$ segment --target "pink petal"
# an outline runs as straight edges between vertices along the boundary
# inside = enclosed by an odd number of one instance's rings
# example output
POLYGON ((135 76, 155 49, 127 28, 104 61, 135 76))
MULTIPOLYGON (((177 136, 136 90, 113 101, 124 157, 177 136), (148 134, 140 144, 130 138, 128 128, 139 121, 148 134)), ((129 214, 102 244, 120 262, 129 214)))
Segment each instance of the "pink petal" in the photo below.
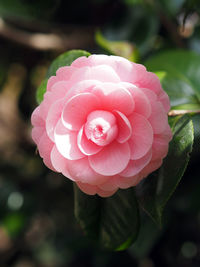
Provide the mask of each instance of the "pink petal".
POLYGON ((66 93, 67 93, 68 87, 67 89, 68 83, 63 81, 58 81, 58 82, 54 84, 52 88, 53 88, 52 91, 49 91, 44 94, 44 99, 40 105, 40 112, 41 116, 45 121, 47 116, 47 115, 52 104, 54 104, 57 100, 62 99, 63 99, 66 93))
POLYGON ((86 66, 79 69, 73 74, 69 82, 76 83, 82 80, 96 80, 102 82, 111 82, 116 83, 120 82, 120 79, 114 70, 110 66, 106 65, 101 65, 97 66, 94 66, 90 67, 86 66))
POLYGON ((131 82, 137 86, 141 88, 147 88, 151 90, 157 94, 159 94, 162 89, 160 82, 158 78, 154 73, 146 71, 146 68, 142 65, 134 63, 133 64, 133 70, 131 78, 131 82))
POLYGON ((156 102, 152 103, 152 111, 151 115, 148 119, 152 127, 155 134, 159 134, 163 132, 166 128, 168 123, 168 118, 167 114, 164 109, 162 104, 159 102, 156 102))
POLYGON ((90 166, 87 157, 81 159, 72 161, 71 162, 68 167, 69 171, 69 172, 74 179, 83 183, 87 183, 92 185, 96 185, 104 183, 108 178, 108 177, 102 175, 95 172, 90 166))
POLYGON ((116 123, 116 119, 114 115, 110 112, 103 110, 95 110, 88 115, 86 124, 85 125, 85 133, 88 139, 89 139, 95 143, 100 146, 105 146, 112 142, 116 137, 118 133, 118 129, 116 123))
POLYGON ((126 189, 133 186, 137 185, 139 177, 140 176, 136 175, 132 177, 123 177, 119 176, 118 180, 117 178, 117 183, 118 187, 122 189, 126 189))
POLYGON ((152 155, 152 160, 155 160, 166 157, 168 150, 168 142, 167 142, 161 137, 162 138, 156 137, 154 137, 154 139, 152 147, 153 157, 152 155))
POLYGON ((129 177, 137 175, 150 161, 152 157, 152 152, 151 150, 141 158, 136 160, 130 160, 128 165, 127 165, 126 169, 121 172, 120 175, 124 177, 129 177))
POLYGON ((62 123, 61 119, 60 119, 57 124, 55 128, 54 136, 55 140, 55 143, 58 150, 64 158, 66 158, 70 160, 74 160, 79 159, 85 157, 85 156, 79 149, 77 143, 77 132, 72 132, 65 128, 63 124, 62 123))
POLYGON ((87 116, 90 112, 96 109, 98 109, 99 105, 99 101, 97 97, 94 95, 90 93, 83 93, 74 96, 67 102, 63 110, 62 117, 63 124, 69 129, 72 130, 79 130, 84 123, 86 122, 87 116))
POLYGON ((97 145, 91 141, 89 140, 88 139, 85 134, 84 127, 83 125, 79 131, 77 139, 78 145, 79 148, 82 153, 86 155, 92 155, 98 153, 102 148, 102 147, 97 145))
POLYGON ((132 74, 133 65, 132 64, 130 61, 122 57, 116 56, 97 55, 91 55, 88 59, 90 63, 88 64, 93 65, 103 65, 105 64, 110 66, 111 67, 112 67, 119 77, 121 81, 129 81, 132 74))
POLYGON ((126 143, 121 144, 115 141, 110 144, 104 148, 98 153, 89 157, 89 161, 90 165, 94 170, 95 171, 100 174, 109 176, 117 174, 123 170, 124 169, 125 169, 129 161, 130 156, 130 152, 129 145, 126 143))
POLYGON ((140 88, 140 89, 146 96, 151 103, 157 101, 157 96, 152 90, 145 88, 140 88))
POLYGON ((119 143, 123 143, 127 141, 131 136, 132 132, 132 128, 129 121, 125 115, 119 111, 115 111, 113 112, 117 120, 118 134, 117 138, 116 139, 119 143))
POLYGON ((77 69, 72 66, 62 66, 64 67, 60 67, 56 72, 56 76, 58 76, 60 80, 63 80, 68 81, 71 77, 72 75, 76 70, 77 69))
POLYGON ((101 190, 101 189, 97 187, 97 194, 102 197, 108 197, 113 195, 117 190, 117 189, 111 191, 107 191, 101 190))
POLYGON ((47 91, 51 91, 53 85, 58 82, 63 81, 68 81, 73 73, 76 71, 76 68, 71 67, 67 66, 63 67, 61 67, 57 70, 56 75, 57 76, 51 76, 48 81, 47 84, 47 91))
POLYGON ((104 183, 100 185, 98 185, 98 188, 102 189, 100 190, 111 191, 116 190, 118 188, 117 181, 118 175, 114 176, 112 176, 108 177, 107 181, 104 183))
POLYGON ((157 159, 159 160, 151 161, 142 171, 142 175, 140 179, 140 180, 144 177, 148 176, 148 175, 158 169, 162 164, 162 159, 157 159))
POLYGON ((44 162, 47 167, 54 171, 56 170, 53 167, 50 157, 51 152, 54 145, 54 144, 49 138, 46 133, 47 132, 44 132, 38 144, 38 150, 40 155, 43 159, 44 162))
POLYGON ((81 68, 87 66, 91 66, 91 64, 89 58, 90 57, 83 56, 81 57, 80 57, 73 61, 71 65, 72 67, 81 68))
POLYGON ((54 140, 54 133, 55 127, 59 119, 60 119, 64 103, 62 98, 61 100, 56 101, 54 104, 52 104, 49 110, 46 120, 46 130, 49 137, 53 142, 54 140))
POLYGON ((170 107, 170 103, 169 98, 165 91, 162 90, 158 97, 158 100, 162 103, 164 108, 167 114, 168 111, 169 113, 170 107))
POLYGON ((152 145, 153 141, 153 131, 151 126, 147 119, 141 115, 136 113, 133 113, 129 118, 130 123, 132 127, 132 135, 130 139, 128 141, 131 151, 131 159, 134 160, 138 159, 142 157, 148 152, 152 145))
POLYGON ((64 97, 66 95, 70 88, 70 83, 66 81, 59 81, 55 83, 51 88, 52 93, 54 101, 64 97))
POLYGON ((97 187, 96 186, 85 183, 78 182, 76 183, 77 185, 80 189, 80 190, 89 195, 95 195, 97 191, 97 187))
POLYGON ((134 109, 134 102, 132 97, 128 90, 127 90, 121 86, 111 83, 105 83, 103 84, 95 87, 93 91, 94 94, 100 99, 101 103, 101 109, 104 109, 110 111, 117 110, 127 115, 131 114, 134 109))
POLYGON ((68 166, 70 163, 67 159, 62 156, 58 150, 57 151, 56 145, 54 145, 50 156, 52 164, 56 171, 60 172, 66 177, 72 180, 73 182, 74 180, 71 176, 68 170, 68 166))
POLYGON ((33 112, 31 118, 31 122, 33 126, 37 126, 42 127, 44 126, 44 121, 41 116, 40 114, 41 110, 40 112, 40 106, 38 106, 33 112))
POLYGON ((149 100, 140 88, 138 88, 135 86, 129 83, 120 83, 124 85, 131 94, 133 98, 135 105, 134 112, 138 113, 142 115, 147 118, 150 116, 151 112, 151 105, 149 100))
POLYGON ((32 130, 32 138, 35 143, 38 144, 41 138, 45 131, 45 128, 43 127, 34 127, 32 130))

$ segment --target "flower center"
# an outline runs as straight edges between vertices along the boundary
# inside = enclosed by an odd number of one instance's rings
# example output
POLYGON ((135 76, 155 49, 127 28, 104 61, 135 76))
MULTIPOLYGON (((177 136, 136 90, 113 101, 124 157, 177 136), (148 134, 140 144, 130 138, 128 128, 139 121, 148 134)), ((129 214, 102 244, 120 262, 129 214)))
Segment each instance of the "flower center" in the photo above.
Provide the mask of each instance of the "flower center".
POLYGON ((116 123, 116 119, 114 115, 110 112, 102 110, 97 110, 92 112, 88 115, 86 124, 85 125, 85 133, 88 139, 100 146, 104 146, 110 143, 116 138, 118 131, 118 129, 116 123))

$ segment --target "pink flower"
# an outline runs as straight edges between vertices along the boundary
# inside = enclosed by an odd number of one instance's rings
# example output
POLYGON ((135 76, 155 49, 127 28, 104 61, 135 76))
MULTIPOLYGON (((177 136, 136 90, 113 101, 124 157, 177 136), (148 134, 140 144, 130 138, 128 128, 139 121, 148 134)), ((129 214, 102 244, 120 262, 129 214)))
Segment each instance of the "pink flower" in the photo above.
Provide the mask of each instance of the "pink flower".
POLYGON ((32 115, 32 122, 33 126, 32 137, 38 147, 39 153, 46 165, 51 169, 61 173, 76 183, 82 191, 90 195, 97 194, 103 197, 111 196, 120 188, 126 188, 137 185, 143 178, 161 166, 163 158, 167 155, 169 142, 172 136, 168 121, 167 113, 170 108, 169 98, 162 89, 159 80, 155 74, 146 71, 143 65, 133 63, 121 57, 100 55, 92 55, 87 58, 83 57, 78 58, 69 66, 59 68, 54 76, 49 79, 43 101, 34 111, 32 115))

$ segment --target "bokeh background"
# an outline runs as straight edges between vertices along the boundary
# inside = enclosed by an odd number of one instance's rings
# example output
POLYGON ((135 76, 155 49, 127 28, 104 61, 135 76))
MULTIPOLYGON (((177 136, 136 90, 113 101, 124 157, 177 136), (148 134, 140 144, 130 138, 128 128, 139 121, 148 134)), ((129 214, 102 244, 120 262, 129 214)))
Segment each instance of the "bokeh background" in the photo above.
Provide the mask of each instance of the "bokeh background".
POLYGON ((58 0, 0 0, 0 267, 27 267, 109 267, 113 266, 164 267, 200 267, 200 186, 199 167, 200 145, 198 141, 200 118, 198 114, 193 117, 195 125, 195 140, 193 153, 187 170, 175 193, 168 203, 164 213, 164 225, 160 230, 146 215, 142 214, 143 222, 137 242, 131 246, 128 250, 120 252, 113 252, 102 250, 93 242, 87 239, 74 218, 73 185, 68 179, 47 169, 37 154, 36 148, 31 139, 31 130, 30 117, 33 110, 36 106, 35 93, 42 80, 51 61, 62 52, 72 49, 84 49, 92 53, 101 53, 122 55, 142 63, 151 55, 166 49, 182 49, 193 50, 200 54, 200 9, 198 0, 187 1, 183 0, 78 0, 71 1, 58 0))

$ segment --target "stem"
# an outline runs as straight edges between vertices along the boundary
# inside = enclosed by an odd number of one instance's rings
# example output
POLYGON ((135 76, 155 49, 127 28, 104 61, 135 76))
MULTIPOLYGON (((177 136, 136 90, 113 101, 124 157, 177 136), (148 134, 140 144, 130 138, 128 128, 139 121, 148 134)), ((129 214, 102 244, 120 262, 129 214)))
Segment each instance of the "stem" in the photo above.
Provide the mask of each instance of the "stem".
POLYGON ((170 112, 169 110, 168 116, 174 116, 187 114, 192 113, 200 113, 200 110, 171 110, 170 112))

